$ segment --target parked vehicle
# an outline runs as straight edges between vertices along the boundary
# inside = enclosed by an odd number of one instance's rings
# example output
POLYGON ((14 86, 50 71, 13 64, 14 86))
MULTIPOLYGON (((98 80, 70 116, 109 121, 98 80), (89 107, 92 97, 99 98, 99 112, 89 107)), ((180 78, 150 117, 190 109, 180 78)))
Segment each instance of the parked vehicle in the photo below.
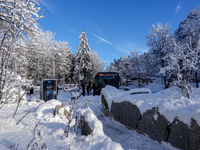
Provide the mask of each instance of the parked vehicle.
POLYGON ((116 72, 100 72, 95 76, 95 80, 96 88, 97 89, 95 93, 93 94, 96 95, 100 95, 101 91, 101 89, 107 85, 109 85, 113 86, 117 88, 119 88, 120 78, 118 73, 116 72))

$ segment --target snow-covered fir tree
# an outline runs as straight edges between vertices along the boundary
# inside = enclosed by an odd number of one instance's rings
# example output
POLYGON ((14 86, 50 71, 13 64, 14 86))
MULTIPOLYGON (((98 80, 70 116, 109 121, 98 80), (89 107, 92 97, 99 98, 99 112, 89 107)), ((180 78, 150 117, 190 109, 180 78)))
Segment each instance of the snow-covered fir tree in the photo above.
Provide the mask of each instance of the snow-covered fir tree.
POLYGON ((84 30, 83 30, 79 37, 80 42, 78 46, 77 52, 75 54, 75 68, 73 74, 74 72, 74 76, 73 78, 76 82, 77 81, 79 80, 79 76, 82 75, 84 80, 86 80, 86 81, 91 79, 92 75, 92 64, 90 54, 91 50, 84 30))

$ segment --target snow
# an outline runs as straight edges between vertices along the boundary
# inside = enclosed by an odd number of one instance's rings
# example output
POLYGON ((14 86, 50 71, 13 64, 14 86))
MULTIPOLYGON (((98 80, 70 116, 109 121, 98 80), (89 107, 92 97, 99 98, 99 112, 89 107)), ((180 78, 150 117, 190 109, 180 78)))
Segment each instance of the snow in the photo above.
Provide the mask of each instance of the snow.
MULTIPOLYGON (((200 124, 200 104, 199 97, 200 97, 199 93, 195 92, 196 93, 193 97, 189 99, 181 96, 177 88, 174 87, 172 88, 162 90, 156 93, 141 94, 137 94, 131 95, 131 91, 123 92, 111 86, 106 86, 102 91, 102 93, 105 97, 108 103, 109 109, 111 108, 112 101, 115 102, 119 103, 125 101, 129 102, 137 106, 142 114, 151 109, 154 107, 158 107, 158 111, 167 118, 170 123, 172 123, 175 117, 177 116, 179 120, 183 121, 185 123, 190 127, 191 122, 191 118, 193 118, 198 122, 196 123, 200 124)), ((144 92, 149 90, 145 89, 138 89, 138 91, 144 92)), ((194 89, 194 91, 198 91, 198 89, 194 89)), ((155 117, 154 116, 155 120, 157 119, 156 115, 155 117)), ((133 89, 133 91, 135 90, 137 89, 133 89)))
MULTIPOLYGON (((72 119, 70 131, 67 138, 65 131, 69 121, 66 117, 54 116, 54 109, 56 105, 63 105, 65 109, 69 110, 69 106, 71 99, 71 93, 68 91, 66 92, 59 90, 58 100, 52 100, 45 102, 41 100, 37 101, 39 99, 39 95, 31 95, 31 101, 27 102, 31 110, 29 114, 17 125, 16 124, 24 114, 28 113, 27 104, 21 104, 15 118, 12 118, 12 116, 17 104, 6 104, 0 111, 0 144, 1 150, 9 149, 10 146, 15 144, 20 150, 27 149, 27 145, 31 142, 38 140, 39 142, 38 132, 40 132, 41 139, 39 143, 40 146, 45 143, 48 150, 63 149, 78 150, 82 149, 93 150, 100 150, 98 149, 107 150, 135 149, 140 150, 140 149, 159 150, 170 150, 177 149, 165 142, 160 143, 152 140, 146 136, 139 134, 135 131, 127 129, 125 126, 116 121, 105 117, 103 113, 100 96, 93 96, 89 95, 84 97, 80 96, 77 101, 72 101, 79 105, 79 107, 74 107, 73 116, 75 118, 77 112, 81 114, 88 123, 92 130, 91 134, 87 136, 82 136, 80 129, 79 129, 77 134, 73 132, 75 123, 75 119, 72 119), (85 107, 83 106, 90 100, 92 101, 85 107), (36 138, 34 141, 34 131, 35 130, 36 138)), ((120 98, 127 99, 131 97, 137 97, 137 105, 143 107, 148 108, 145 104, 145 96, 153 104, 153 94, 149 89, 141 89, 145 92, 149 92, 149 94, 139 94, 129 95, 134 92, 138 92, 138 88, 133 90, 124 92, 110 87, 106 87, 107 97, 112 99, 117 96, 120 98), (127 96, 123 96, 125 92, 127 96)), ((158 93, 158 97, 162 95, 162 92, 167 93, 162 91, 158 93)), ((196 105, 195 100, 189 103, 196 105)), ((179 107, 185 106, 184 103, 179 105, 179 107)))
POLYGON ((156 120, 158 119, 158 114, 156 114, 153 116, 155 121, 156 120))
POLYGON ((40 118, 44 115, 43 112, 45 110, 53 109, 54 111, 54 109, 57 105, 61 105, 63 104, 59 101, 55 100, 50 100, 52 101, 48 101, 45 103, 41 103, 38 107, 36 111, 37 117, 40 118))

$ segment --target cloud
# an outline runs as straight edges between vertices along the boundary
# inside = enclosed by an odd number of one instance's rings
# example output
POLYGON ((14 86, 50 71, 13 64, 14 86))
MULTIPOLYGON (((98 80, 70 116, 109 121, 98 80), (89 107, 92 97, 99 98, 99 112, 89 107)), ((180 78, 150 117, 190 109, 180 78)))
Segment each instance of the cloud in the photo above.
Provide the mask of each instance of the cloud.
POLYGON ((115 46, 117 50, 122 52, 128 55, 130 55, 130 52, 134 50, 135 50, 139 53, 141 54, 148 51, 148 48, 145 46, 143 46, 139 45, 127 40, 123 40, 123 42, 115 44, 115 46))
POLYGON ((179 11, 183 8, 178 4, 175 11, 176 13, 181 12, 179 11))
POLYGON ((102 33, 102 32, 97 24, 92 21, 88 19, 86 20, 81 20, 82 22, 89 26, 93 28, 97 31, 101 33, 102 33))
POLYGON ((69 27, 65 26, 71 33, 75 33, 75 30, 69 27))
POLYGON ((141 47, 137 49, 138 53, 144 53, 149 51, 148 47, 144 46, 145 47, 141 47))
POLYGON ((130 53, 130 51, 121 47, 122 46, 118 46, 117 49, 122 52, 129 55, 130 53))
MULTIPOLYGON (((111 42, 96 35, 92 33, 93 35, 102 41, 111 45, 113 45, 111 42)), ((100 44, 100 43, 99 42, 99 44, 100 44)))
POLYGON ((43 6, 53 14, 55 14, 55 5, 52 4, 48 2, 49 3, 45 2, 45 0, 42 0, 40 1, 43 6))
POLYGON ((106 54, 107 55, 108 54, 114 58, 118 58, 117 57, 114 53, 108 52, 102 52, 104 53, 98 52, 99 55, 105 55, 106 54))
MULTIPOLYGON (((108 67, 111 63, 112 62, 114 61, 112 60, 101 60, 106 63, 106 66, 105 67, 108 67)), ((105 69, 106 69, 107 68, 105 68, 105 69)))
POLYGON ((127 40, 123 40, 122 42, 115 44, 115 46, 117 49, 117 50, 122 52, 128 55, 130 55, 130 51, 135 50, 133 49, 137 46, 135 44, 127 40))

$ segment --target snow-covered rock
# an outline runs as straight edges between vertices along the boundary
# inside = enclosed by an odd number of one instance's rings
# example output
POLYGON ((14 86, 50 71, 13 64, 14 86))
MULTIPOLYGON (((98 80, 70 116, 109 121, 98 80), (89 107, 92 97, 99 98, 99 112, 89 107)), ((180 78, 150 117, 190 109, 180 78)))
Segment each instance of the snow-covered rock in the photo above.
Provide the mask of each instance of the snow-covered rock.
POLYGON ((161 115, 164 115, 171 124, 176 116, 182 121, 189 126, 190 126, 191 122, 191 118, 195 119, 199 125, 200 123, 200 102, 198 98, 194 98, 199 96, 199 92, 198 92, 194 90, 194 93, 196 93, 196 97, 195 95, 189 99, 181 96, 179 92, 176 88, 172 87, 173 88, 166 89, 156 93, 140 94, 131 94, 132 91, 126 91, 124 92, 119 90, 114 87, 110 86, 106 86, 106 87, 102 89, 102 93, 104 96, 108 105, 110 111, 112 102, 118 103, 125 102, 129 102, 138 107, 141 113, 142 114, 143 114, 148 110, 153 109, 151 108, 156 107, 160 108, 158 110, 161 115))

